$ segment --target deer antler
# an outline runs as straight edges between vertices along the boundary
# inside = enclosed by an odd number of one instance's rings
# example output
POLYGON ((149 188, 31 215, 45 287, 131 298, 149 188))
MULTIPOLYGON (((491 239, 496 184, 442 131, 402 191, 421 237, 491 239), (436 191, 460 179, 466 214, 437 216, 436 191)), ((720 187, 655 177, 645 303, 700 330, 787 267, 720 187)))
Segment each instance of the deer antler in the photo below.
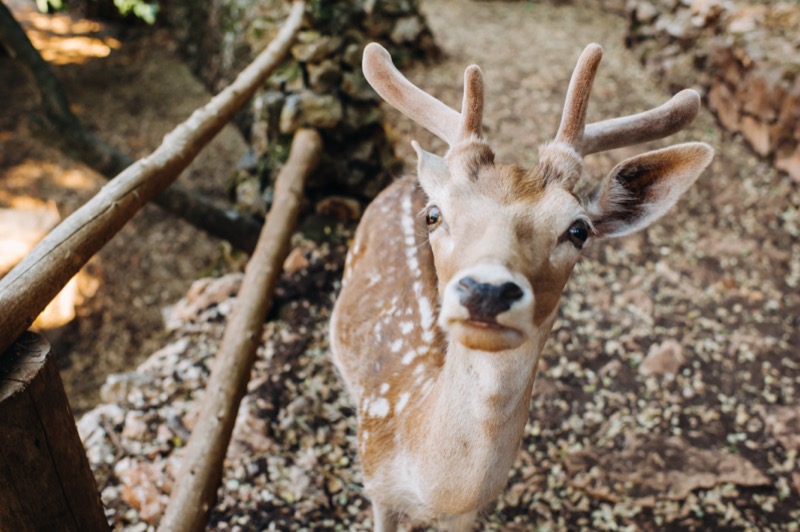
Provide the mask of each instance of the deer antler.
POLYGON ((697 116, 700 106, 700 95, 692 89, 685 89, 672 97, 669 101, 654 109, 633 115, 603 121, 590 124, 585 127, 581 153, 585 155, 605 151, 667 137, 677 132, 691 124, 697 116))
POLYGON ((597 44, 590 44, 585 48, 580 57, 571 78, 567 94, 561 121, 554 143, 567 145, 578 153, 582 153, 581 147, 583 142, 586 114, 593 81, 602 56, 602 47, 597 44))
POLYGON ((688 126, 694 119, 699 111, 700 97, 696 91, 689 89, 681 91, 664 104, 654 109, 637 114, 603 121, 585 125, 586 113, 591 88, 602 54, 602 48, 596 44, 589 44, 582 53, 571 78, 561 122, 555 141, 573 149, 581 156, 667 137, 688 126))
POLYGON ((465 70, 465 86, 461 113, 457 112, 437 99, 418 88, 400 73, 394 65, 387 50, 377 43, 369 43, 364 51, 362 68, 367 81, 381 97, 398 110, 439 137, 452 147, 472 137, 482 138, 483 89, 482 72, 475 64, 465 70))

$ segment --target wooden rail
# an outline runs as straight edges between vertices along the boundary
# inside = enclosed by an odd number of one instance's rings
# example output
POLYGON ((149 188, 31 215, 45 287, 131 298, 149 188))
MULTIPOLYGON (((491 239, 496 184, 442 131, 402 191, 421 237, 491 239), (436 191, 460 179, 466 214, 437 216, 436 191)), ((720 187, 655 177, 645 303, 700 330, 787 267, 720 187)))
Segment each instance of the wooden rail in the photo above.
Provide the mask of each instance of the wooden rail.
POLYGON ((227 325, 199 411, 165 514, 160 523, 159 531, 168 532, 198 531, 204 528, 209 510, 213 506, 223 470, 223 464, 241 400, 245 393, 262 335, 264 321, 286 256, 302 199, 305 180, 317 165, 321 154, 321 139, 315 130, 299 130, 294 138, 288 161, 279 174, 275 187, 275 197, 239 290, 236 305, 227 325))

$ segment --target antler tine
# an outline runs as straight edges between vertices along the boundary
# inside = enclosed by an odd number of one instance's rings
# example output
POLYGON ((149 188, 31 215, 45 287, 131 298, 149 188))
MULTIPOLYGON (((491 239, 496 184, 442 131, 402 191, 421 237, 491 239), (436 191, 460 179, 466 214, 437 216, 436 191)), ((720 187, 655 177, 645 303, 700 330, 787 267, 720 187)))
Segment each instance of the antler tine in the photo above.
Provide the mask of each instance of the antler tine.
POLYGON ((457 140, 462 141, 474 136, 478 138, 482 138, 482 120, 484 100, 483 80, 480 68, 476 65, 471 65, 465 70, 464 79, 464 92, 457 140))
POLYGON ((633 115, 597 122, 586 126, 580 154, 585 155, 641 143, 670 136, 691 124, 697 115, 700 105, 700 95, 692 89, 685 89, 674 96, 666 103, 654 109, 633 115))
MULTIPOLYGON (((459 140, 462 118, 460 114, 434 97, 422 91, 401 74, 394 65, 387 50, 377 43, 370 43, 365 47, 362 63, 363 72, 367 80, 376 92, 391 105, 413 120, 421 125, 452 146, 459 140)), ((466 127, 473 127, 474 119, 465 119, 466 127)))
POLYGON ((584 50, 580 56, 571 78, 566 98, 561 122, 554 143, 566 144, 580 153, 580 148, 583 141, 584 131, 588 102, 594 78, 602 56, 602 47, 597 44, 590 44, 584 50))

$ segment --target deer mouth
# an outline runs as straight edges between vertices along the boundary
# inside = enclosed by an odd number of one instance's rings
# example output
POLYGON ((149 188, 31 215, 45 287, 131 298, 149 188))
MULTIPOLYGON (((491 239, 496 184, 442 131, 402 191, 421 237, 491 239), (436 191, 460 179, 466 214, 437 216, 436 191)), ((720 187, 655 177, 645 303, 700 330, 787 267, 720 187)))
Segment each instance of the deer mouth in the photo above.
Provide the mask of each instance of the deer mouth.
POLYGON ((518 347, 525 341, 525 336, 521 330, 502 325, 495 321, 490 321, 470 319, 454 321, 450 323, 449 332, 452 339, 470 349, 493 352, 508 350, 518 347))

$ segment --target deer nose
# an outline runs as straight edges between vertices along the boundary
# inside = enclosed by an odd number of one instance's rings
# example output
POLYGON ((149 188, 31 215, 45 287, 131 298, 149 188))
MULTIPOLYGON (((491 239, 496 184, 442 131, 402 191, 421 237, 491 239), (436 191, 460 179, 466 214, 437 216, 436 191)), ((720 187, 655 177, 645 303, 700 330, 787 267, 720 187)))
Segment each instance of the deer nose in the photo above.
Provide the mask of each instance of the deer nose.
POLYGON ((468 310, 471 320, 495 322, 497 315, 510 309, 512 304, 523 297, 524 292, 518 285, 512 282, 507 282, 500 284, 480 283, 471 277, 466 276, 460 279, 456 287, 460 302, 468 310))

